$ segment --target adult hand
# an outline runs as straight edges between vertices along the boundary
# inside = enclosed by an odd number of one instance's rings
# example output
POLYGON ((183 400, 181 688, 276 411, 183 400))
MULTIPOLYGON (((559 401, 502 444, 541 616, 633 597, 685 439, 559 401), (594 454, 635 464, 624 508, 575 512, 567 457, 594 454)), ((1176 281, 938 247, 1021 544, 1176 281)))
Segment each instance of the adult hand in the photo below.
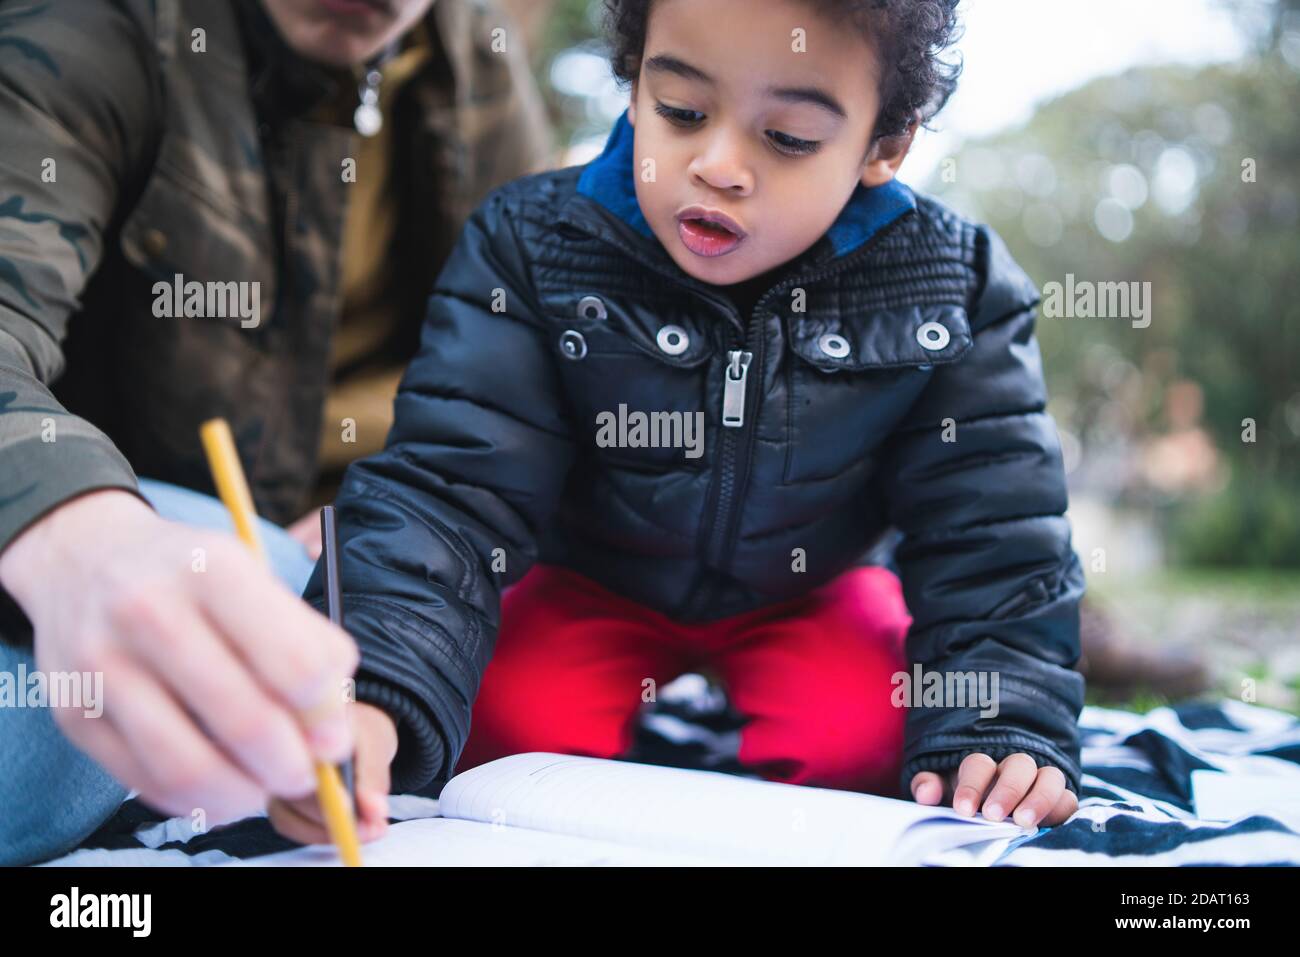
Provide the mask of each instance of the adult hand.
POLYGON ((261 810, 271 797, 298 797, 314 791, 313 758, 337 763, 352 752, 352 735, 345 713, 346 683, 359 661, 352 639, 292 593, 235 537, 164 520, 133 494, 108 489, 73 498, 24 531, 0 555, 0 580, 34 624, 36 667, 45 672, 102 672, 102 716, 89 718, 82 709, 55 708, 55 719, 70 740, 148 803, 175 816, 202 809, 210 820, 220 822, 261 810))

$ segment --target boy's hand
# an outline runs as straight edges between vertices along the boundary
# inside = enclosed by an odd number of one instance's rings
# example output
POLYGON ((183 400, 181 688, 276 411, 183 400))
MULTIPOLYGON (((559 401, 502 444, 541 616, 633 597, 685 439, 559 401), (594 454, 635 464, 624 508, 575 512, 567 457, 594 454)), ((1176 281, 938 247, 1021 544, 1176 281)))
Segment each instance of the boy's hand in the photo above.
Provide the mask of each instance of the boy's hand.
POLYGON ((1078 808, 1078 797, 1067 788, 1064 774, 1054 766, 1037 767, 1034 757, 1022 752, 1010 755, 998 763, 984 753, 969 754, 956 769, 945 774, 923 771, 913 776, 910 786, 914 800, 923 805, 941 804, 951 796, 953 808, 960 814, 973 816, 978 806, 986 819, 1000 822, 1011 812, 1015 823, 1025 827, 1058 825, 1069 818, 1078 808))
POLYGON ((317 508, 312 510, 289 526, 286 530, 290 536, 300 543, 311 559, 318 560, 322 554, 323 548, 322 535, 320 523, 320 515, 321 509, 317 508))
MULTIPOLYGON (((387 827, 391 763, 396 753, 398 740, 395 725, 386 712, 365 702, 351 705, 351 716, 356 746, 354 765, 358 837, 364 843, 383 837, 387 827)), ((293 801, 276 799, 268 805, 268 816, 273 827, 282 835, 301 844, 329 844, 330 839, 317 798, 314 794, 293 801)))

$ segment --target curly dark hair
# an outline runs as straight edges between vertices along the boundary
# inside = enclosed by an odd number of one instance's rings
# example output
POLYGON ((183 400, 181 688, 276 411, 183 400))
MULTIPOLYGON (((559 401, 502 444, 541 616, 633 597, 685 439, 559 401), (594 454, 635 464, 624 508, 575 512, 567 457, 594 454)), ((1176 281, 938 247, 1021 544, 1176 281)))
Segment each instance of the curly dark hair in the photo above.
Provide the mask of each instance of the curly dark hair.
MULTIPOLYGON (((959 0, 803 0, 830 18, 846 17, 857 25, 873 44, 882 63, 881 108, 873 133, 873 140, 906 133, 913 124, 925 125, 941 110, 955 89, 961 70, 961 61, 947 62, 940 56, 960 37, 956 10, 959 0)), ((604 0, 604 28, 610 44, 610 56, 613 72, 621 85, 629 85, 639 74, 653 0, 604 0)))

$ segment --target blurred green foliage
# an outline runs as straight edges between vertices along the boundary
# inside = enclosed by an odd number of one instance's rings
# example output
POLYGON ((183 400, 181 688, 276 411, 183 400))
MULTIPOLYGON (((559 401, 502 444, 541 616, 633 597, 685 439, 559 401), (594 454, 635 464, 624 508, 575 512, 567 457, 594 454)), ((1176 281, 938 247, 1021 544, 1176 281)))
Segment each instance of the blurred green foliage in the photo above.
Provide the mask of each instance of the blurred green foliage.
POLYGON ((1115 499, 1157 507, 1174 560, 1195 564, 1300 566, 1300 166, 1300 66, 1272 50, 1238 64, 1202 68, 1170 67, 1140 69, 1098 80, 1042 106, 1025 126, 967 146, 928 184, 931 192, 995 227, 1040 286, 1074 275, 1079 282, 1151 282, 1152 322, 1142 329, 1123 319, 1039 319, 1039 335, 1058 420, 1078 441, 1082 476, 1115 499), (1153 489, 1137 475, 1097 475, 1098 462, 1131 468, 1152 440, 1179 428, 1202 430, 1229 479, 1208 490, 1153 489), (1198 386, 1204 404, 1189 424, 1168 406, 1170 385, 1190 381, 1198 386))
POLYGON ((1234 566, 1265 568, 1300 568, 1300 510, 1297 506, 1297 488, 1294 482, 1285 483, 1270 479, 1252 484, 1235 483, 1217 495, 1177 506, 1169 517, 1167 534, 1172 562, 1185 565, 1234 566))
POLYGON ((601 19, 603 7, 601 0, 555 0, 539 45, 533 57, 536 72, 559 144, 570 143, 587 122, 586 105, 580 99, 560 94, 551 82, 550 71, 558 56, 576 47, 586 45, 599 50, 603 43, 601 36, 601 19))

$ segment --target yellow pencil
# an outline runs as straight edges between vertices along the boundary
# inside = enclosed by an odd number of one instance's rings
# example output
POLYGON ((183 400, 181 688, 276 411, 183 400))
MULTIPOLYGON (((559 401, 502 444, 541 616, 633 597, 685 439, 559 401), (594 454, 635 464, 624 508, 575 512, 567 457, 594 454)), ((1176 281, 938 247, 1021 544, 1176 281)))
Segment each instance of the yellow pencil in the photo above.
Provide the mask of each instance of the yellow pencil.
MULTIPOLYGON (((238 456, 228 424, 223 418, 208 420, 201 426, 200 437, 219 496, 231 514, 238 536, 256 555, 265 560, 265 554, 258 534, 254 505, 238 456)), ((362 865, 359 842, 354 815, 336 768, 327 762, 317 762, 315 768, 317 783, 317 795, 331 840, 336 845, 345 866, 358 867, 362 865)))

